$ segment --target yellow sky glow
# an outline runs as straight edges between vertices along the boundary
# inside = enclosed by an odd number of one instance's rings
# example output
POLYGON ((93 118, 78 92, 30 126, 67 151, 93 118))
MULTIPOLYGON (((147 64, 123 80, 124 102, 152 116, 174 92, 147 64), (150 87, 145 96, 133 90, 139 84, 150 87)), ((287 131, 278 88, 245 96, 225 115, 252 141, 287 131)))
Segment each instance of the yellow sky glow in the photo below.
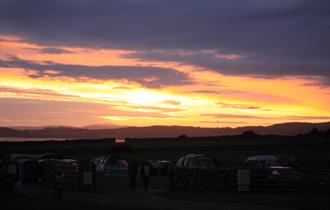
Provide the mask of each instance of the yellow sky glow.
MULTIPOLYGON (((148 66, 166 68, 173 68, 189 75, 190 84, 176 85, 170 85, 162 87, 146 87, 136 82, 123 79, 101 80, 87 78, 81 79, 70 77, 33 77, 34 70, 11 67, 1 67, 0 72, 1 104, 1 126, 23 125, 30 121, 30 125, 52 125, 67 122, 67 125, 80 126, 91 124, 106 123, 129 126, 164 125, 186 125, 208 127, 259 125, 264 125, 290 121, 297 121, 320 122, 329 120, 330 106, 329 87, 310 85, 311 79, 307 78, 290 76, 274 78, 268 78, 241 76, 231 76, 219 74, 207 69, 201 69, 197 67, 176 62, 148 61, 124 57, 132 51, 121 50, 62 47, 66 52, 62 53, 40 53, 41 49, 52 46, 42 46, 26 42, 18 37, 2 35, 0 58, 4 60, 9 60, 14 57, 19 59, 42 63, 48 61, 63 64, 98 66, 110 65, 115 66, 148 66), (46 106, 34 115, 35 119, 24 119, 17 117, 6 103, 13 102, 20 100, 28 102, 51 104, 46 106), (66 110, 66 122, 62 119, 46 120, 49 113, 49 106, 56 101, 57 110, 66 110), (69 102, 74 104, 80 114, 75 113, 66 107, 69 102)), ((217 55, 232 59, 236 59, 238 55, 217 55)), ((143 78, 149 82, 158 78, 143 78)), ((192 53, 184 51, 180 53, 192 53)), ((48 73, 52 73, 51 68, 48 73)))

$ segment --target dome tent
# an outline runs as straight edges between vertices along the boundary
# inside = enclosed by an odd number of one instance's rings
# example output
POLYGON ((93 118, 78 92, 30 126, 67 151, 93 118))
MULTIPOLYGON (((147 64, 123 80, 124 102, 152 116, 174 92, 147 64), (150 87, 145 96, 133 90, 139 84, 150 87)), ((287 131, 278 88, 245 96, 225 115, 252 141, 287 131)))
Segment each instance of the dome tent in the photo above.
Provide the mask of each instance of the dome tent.
POLYGON ((212 169, 217 167, 215 163, 214 159, 204 154, 196 154, 192 153, 182 157, 176 162, 176 166, 177 168, 196 169, 212 169))
POLYGON ((45 153, 40 155, 39 154, 39 159, 65 159, 65 156, 60 154, 52 153, 45 153))
POLYGON ((8 158, 9 162, 15 165, 16 165, 16 176, 18 180, 22 181, 22 183, 30 183, 37 182, 39 177, 40 177, 40 168, 38 164, 38 159, 37 155, 27 154, 9 154, 7 158, 8 158))
POLYGON ((276 155, 254 155, 256 156, 251 156, 246 159, 246 161, 279 161, 280 157, 276 155))
POLYGON ((285 165, 289 162, 293 160, 291 157, 287 157, 279 155, 253 155, 255 156, 251 156, 246 159, 245 162, 250 163, 258 164, 262 164, 265 166, 278 166, 285 165))
POLYGON ((7 157, 10 162, 16 162, 20 160, 21 159, 37 160, 36 161, 39 159, 38 156, 39 155, 29 154, 9 154, 8 157, 7 157))
POLYGON ((55 174, 59 173, 63 173, 66 177, 70 177, 77 176, 79 167, 79 165, 78 161, 71 159, 41 159, 38 161, 40 166, 41 170, 42 177, 44 182, 52 182, 55 175, 55 174))
POLYGON ((97 172, 104 175, 121 176, 125 176, 127 175, 128 163, 126 159, 124 157, 116 155, 102 155, 97 157, 96 157, 91 160, 95 165, 96 167, 96 172, 97 172))
POLYGON ((37 161, 33 159, 20 159, 19 161, 18 159, 19 168, 19 172, 20 180, 24 183, 33 183, 38 182, 38 180, 40 177, 41 176, 40 169, 39 165, 37 161))
POLYGON ((174 169, 171 173, 173 177, 171 188, 179 190, 179 189, 199 191, 214 191, 219 190, 224 188, 224 172, 222 163, 211 157, 205 154, 197 154, 191 153, 179 158, 174 169))
POLYGON ((165 175, 167 174, 168 166, 169 166, 171 162, 166 160, 150 160, 147 162, 151 165, 153 172, 155 172, 157 174, 161 175, 165 175))

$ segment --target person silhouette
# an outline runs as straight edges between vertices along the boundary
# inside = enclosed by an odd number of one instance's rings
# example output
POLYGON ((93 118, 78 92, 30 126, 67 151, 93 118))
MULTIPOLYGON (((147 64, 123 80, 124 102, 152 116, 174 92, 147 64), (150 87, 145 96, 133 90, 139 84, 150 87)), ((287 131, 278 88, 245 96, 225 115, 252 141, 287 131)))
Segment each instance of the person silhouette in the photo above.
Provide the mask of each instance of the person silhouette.
POLYGON ((151 166, 150 168, 149 164, 145 163, 143 165, 142 164, 141 173, 143 180, 144 187, 145 191, 148 191, 149 186, 149 182, 151 174, 151 166))
POLYGON ((129 182, 130 188, 130 192, 135 191, 136 187, 136 179, 138 171, 138 167, 137 166, 136 161, 132 160, 134 161, 130 161, 128 167, 129 182))
POLYGON ((57 198, 62 198, 63 194, 63 188, 62 184, 63 186, 64 173, 57 172, 54 177, 54 181, 53 179, 54 185, 54 196, 59 197, 57 198))

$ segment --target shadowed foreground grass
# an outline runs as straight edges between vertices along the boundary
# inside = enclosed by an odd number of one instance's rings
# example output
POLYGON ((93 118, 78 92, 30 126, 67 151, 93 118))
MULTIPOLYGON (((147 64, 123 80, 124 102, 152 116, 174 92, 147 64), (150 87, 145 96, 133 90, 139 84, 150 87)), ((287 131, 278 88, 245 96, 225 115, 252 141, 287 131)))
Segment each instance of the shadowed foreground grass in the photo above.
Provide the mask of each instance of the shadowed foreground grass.
POLYGON ((311 193, 313 192, 305 193, 250 193, 228 192, 202 192, 170 191, 160 193, 157 195, 171 199, 183 200, 187 201, 206 202, 229 202, 247 204, 266 205, 283 207, 300 210, 330 210, 330 193, 311 193))
MULTIPOLYGON (((129 190, 129 184, 128 177, 124 177, 120 179, 116 178, 118 179, 108 176, 98 176, 96 181, 97 185, 96 191, 101 192, 122 191, 129 190)), ((153 176, 150 178, 149 189, 152 190, 163 190, 168 188, 169 184, 168 177, 164 176, 153 176)), ((136 189, 139 190, 144 189, 143 181, 141 176, 137 176, 136 185, 136 189)))
MULTIPOLYGON (((24 209, 29 210, 31 209, 36 210, 46 210, 44 209, 51 210, 71 209, 88 210, 107 210, 111 209, 122 210, 132 210, 132 207, 127 207, 117 206, 106 204, 93 203, 73 201, 64 199, 39 197, 22 195, 20 194, 0 194, 0 209, 7 210, 20 210, 24 209)), ((134 209, 139 210, 155 210, 157 209, 149 208, 134 207, 134 209)))

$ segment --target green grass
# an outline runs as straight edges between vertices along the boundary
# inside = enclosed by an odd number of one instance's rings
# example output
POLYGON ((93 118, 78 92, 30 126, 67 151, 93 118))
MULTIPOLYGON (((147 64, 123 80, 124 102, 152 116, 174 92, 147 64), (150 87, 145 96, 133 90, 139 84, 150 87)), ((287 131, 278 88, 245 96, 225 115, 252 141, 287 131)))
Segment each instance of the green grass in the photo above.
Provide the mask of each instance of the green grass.
POLYGON ((250 193, 228 192, 202 192, 170 191, 160 193, 157 195, 171 199, 183 200, 187 201, 206 202, 227 202, 247 204, 252 204, 285 207, 293 209, 302 210, 326 210, 330 209, 330 193, 250 193))

